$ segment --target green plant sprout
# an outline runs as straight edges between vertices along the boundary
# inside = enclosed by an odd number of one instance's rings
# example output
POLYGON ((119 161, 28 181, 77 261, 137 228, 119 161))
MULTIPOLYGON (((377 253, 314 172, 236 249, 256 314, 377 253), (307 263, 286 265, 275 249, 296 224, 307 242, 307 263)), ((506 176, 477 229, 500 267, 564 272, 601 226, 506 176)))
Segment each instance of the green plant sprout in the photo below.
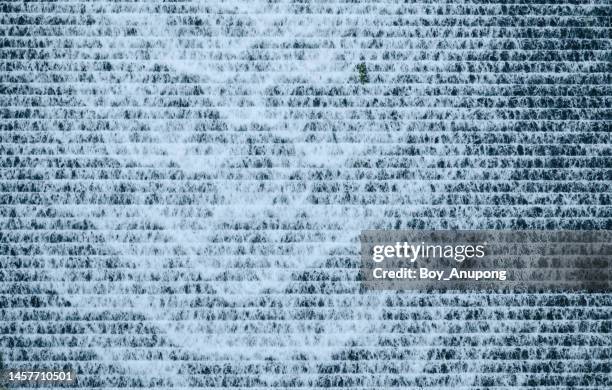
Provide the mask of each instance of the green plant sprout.
POLYGON ((363 84, 368 83, 369 81, 369 79, 366 65, 365 63, 361 63, 357 65, 357 68, 359 76, 359 81, 363 84))

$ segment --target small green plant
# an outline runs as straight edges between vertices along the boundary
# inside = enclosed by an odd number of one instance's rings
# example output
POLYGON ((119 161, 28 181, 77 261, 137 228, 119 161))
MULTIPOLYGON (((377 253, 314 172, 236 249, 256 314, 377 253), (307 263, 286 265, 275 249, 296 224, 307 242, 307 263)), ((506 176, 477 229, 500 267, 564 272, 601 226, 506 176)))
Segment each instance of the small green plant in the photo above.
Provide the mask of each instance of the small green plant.
POLYGON ((361 63, 357 65, 359 80, 362 84, 368 83, 369 79, 366 65, 365 63, 361 63))

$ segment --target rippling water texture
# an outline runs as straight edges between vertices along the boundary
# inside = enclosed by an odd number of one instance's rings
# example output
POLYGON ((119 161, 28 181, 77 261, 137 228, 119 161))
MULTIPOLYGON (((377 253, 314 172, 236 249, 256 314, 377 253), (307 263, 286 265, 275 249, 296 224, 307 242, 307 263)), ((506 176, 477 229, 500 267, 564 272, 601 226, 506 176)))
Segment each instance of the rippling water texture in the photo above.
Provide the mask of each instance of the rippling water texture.
POLYGON ((366 229, 612 229, 611 186, 611 8, 608 1, 447 1, 116 1, 2 1, 0 65, 0 351, 6 367, 74 367, 81 387, 174 387, 486 389, 612 389, 612 294, 449 294, 359 292, 359 231, 366 229))

